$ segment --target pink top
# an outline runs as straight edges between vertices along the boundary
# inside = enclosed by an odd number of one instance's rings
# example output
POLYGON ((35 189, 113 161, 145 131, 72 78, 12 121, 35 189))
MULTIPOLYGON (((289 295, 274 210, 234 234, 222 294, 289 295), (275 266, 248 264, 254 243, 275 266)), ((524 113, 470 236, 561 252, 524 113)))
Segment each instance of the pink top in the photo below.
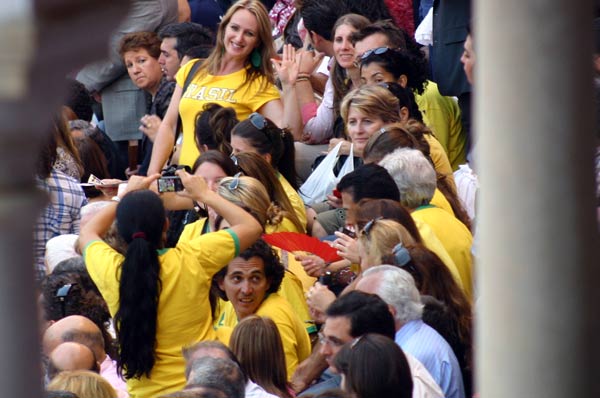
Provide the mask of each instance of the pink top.
POLYGON ((117 393, 118 398, 128 398, 129 396, 125 380, 118 374, 116 361, 113 361, 107 354, 105 360, 101 364, 100 371, 100 375, 110 383, 117 393))

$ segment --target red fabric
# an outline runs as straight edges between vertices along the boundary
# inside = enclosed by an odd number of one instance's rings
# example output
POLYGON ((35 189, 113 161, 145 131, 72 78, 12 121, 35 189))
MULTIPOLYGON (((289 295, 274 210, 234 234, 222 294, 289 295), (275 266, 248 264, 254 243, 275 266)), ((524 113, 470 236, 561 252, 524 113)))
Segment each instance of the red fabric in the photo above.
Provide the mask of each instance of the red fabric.
POLYGON ((406 31, 410 36, 414 36, 415 28, 414 23, 414 19, 413 4, 412 0, 383 0, 388 8, 393 20, 396 25, 406 31))

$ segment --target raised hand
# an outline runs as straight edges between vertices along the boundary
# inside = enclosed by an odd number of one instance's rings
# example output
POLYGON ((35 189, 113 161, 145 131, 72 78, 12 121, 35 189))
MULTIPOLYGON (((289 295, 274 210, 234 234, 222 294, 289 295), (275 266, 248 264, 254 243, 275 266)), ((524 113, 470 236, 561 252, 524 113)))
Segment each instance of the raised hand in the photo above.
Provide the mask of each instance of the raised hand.
POLYGON ((296 58, 296 51, 294 47, 290 44, 284 45, 281 60, 273 59, 272 60, 274 66, 277 74, 283 86, 284 85, 293 85, 298 77, 299 71, 299 64, 296 58))
POLYGON ((185 170, 181 169, 175 173, 181 178, 181 180, 185 190, 177 193, 195 200, 199 202, 203 202, 205 197, 210 193, 215 193, 210 190, 204 178, 200 176, 187 173, 185 170))
POLYGON ((357 240, 353 238, 342 232, 338 231, 334 232, 337 237, 337 239, 333 242, 332 246, 338 250, 337 253, 340 256, 354 264, 360 264, 360 259, 357 240))

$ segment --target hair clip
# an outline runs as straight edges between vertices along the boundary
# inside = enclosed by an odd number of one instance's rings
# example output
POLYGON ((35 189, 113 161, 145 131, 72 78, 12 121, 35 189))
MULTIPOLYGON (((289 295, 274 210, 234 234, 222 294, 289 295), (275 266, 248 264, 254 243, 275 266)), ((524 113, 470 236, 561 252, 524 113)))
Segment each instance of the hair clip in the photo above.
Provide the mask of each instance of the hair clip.
POLYGON ((404 247, 402 243, 397 243, 399 244, 395 245, 392 251, 393 254, 395 259, 396 265, 402 267, 408 264, 412 259, 408 250, 404 247))

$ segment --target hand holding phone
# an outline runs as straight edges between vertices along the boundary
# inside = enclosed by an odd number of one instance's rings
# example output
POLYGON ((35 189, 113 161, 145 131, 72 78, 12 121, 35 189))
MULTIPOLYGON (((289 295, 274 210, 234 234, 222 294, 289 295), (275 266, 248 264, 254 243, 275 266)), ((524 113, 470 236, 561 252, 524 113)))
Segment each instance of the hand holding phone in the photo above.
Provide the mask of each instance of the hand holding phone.
POLYGON ((184 187, 180 177, 178 176, 163 176, 157 179, 158 191, 159 193, 172 192, 179 192, 184 190, 184 187))

